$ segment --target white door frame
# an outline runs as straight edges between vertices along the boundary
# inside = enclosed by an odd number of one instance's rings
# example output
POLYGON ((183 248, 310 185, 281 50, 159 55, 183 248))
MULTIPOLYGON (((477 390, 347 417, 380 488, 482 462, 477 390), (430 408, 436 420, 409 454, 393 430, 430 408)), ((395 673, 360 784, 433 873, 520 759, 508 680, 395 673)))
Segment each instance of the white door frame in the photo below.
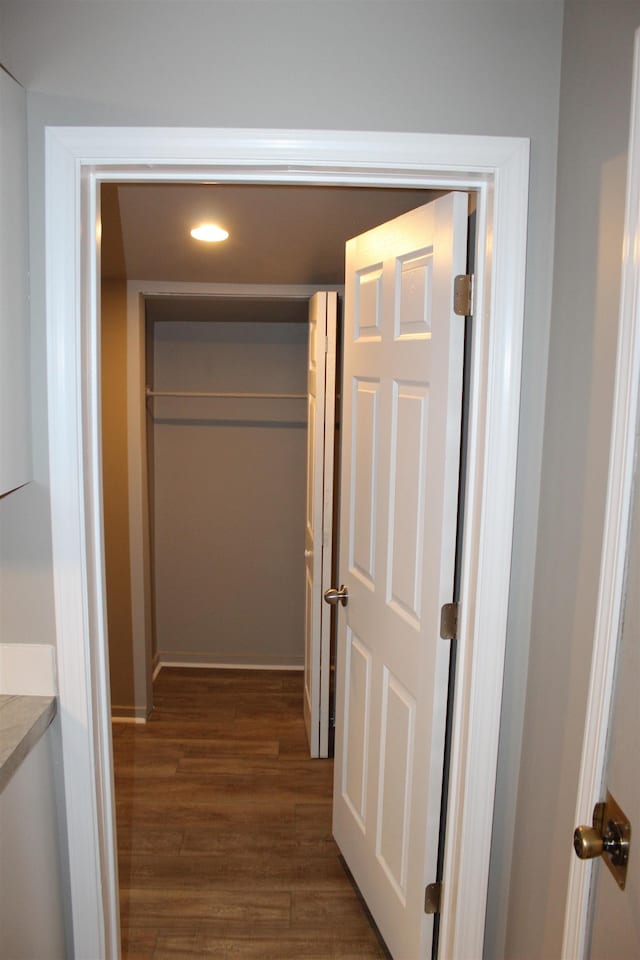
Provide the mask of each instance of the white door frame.
POLYGON ((161 128, 51 128, 46 129, 46 284, 49 444, 54 589, 74 948, 76 958, 118 958, 118 910, 109 693, 106 648, 100 439, 98 186, 104 180, 157 180, 426 187, 476 191, 477 203, 476 278, 461 590, 461 603, 447 819, 457 827, 447 832, 439 954, 450 959, 482 955, 495 785, 510 574, 518 431, 528 196, 529 142, 520 138, 388 133, 161 128))
MULTIPOLYGON (((601 564, 590 679, 574 825, 591 823, 594 804, 604 798, 608 736, 614 690, 615 668, 624 601, 624 586, 639 421, 640 343, 640 29, 635 36, 633 85, 632 90, 618 335, 607 496, 605 511, 601 564)), ((586 956, 589 934, 589 903, 593 861, 582 862, 571 852, 564 929, 562 960, 581 960, 586 956)))

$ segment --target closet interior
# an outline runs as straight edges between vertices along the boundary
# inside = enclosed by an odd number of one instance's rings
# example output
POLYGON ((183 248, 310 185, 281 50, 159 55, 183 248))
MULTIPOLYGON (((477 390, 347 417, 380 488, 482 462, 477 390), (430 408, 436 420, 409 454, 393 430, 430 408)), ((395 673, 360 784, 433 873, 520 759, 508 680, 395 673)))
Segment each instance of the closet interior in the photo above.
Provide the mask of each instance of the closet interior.
POLYGON ((304 527, 306 480, 306 430, 307 300, 147 298, 146 304, 147 354, 147 429, 155 619, 154 660, 164 663, 301 668, 304 662, 304 527))

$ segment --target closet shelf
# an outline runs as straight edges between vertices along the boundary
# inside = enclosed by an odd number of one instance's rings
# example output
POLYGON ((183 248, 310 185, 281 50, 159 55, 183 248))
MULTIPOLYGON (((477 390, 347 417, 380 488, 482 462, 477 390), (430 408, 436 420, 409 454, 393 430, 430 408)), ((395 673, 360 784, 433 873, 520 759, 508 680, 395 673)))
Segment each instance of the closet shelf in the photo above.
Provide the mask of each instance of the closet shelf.
POLYGON ((244 392, 203 392, 181 391, 155 391, 147 387, 146 392, 146 397, 206 398, 219 399, 248 399, 255 400, 262 399, 285 400, 307 400, 307 394, 244 392))

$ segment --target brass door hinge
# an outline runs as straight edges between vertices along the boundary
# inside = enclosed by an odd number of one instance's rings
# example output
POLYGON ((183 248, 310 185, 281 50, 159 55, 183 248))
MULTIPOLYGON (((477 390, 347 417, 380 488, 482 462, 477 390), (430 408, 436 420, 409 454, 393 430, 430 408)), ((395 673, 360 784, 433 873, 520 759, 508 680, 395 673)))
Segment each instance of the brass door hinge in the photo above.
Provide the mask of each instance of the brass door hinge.
POLYGON ((425 890, 425 899, 424 908, 426 914, 436 914, 440 912, 440 908, 442 889, 442 882, 436 882, 428 885, 425 890))
POLYGON ((457 631, 458 623, 458 619, 459 605, 456 601, 451 603, 444 604, 441 609, 440 633, 441 639, 458 640, 458 635, 457 631))
POLYGON ((467 317, 473 315, 473 276, 468 274, 456 276, 454 282, 454 299, 453 308, 456 315, 467 317))

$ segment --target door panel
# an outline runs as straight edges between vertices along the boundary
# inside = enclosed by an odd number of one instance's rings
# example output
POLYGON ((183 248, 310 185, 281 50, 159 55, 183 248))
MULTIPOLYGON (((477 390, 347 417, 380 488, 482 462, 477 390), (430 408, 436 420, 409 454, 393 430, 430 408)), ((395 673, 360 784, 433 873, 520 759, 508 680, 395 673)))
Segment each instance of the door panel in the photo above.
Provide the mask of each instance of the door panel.
POLYGON ((390 554, 387 572, 389 600, 399 614, 408 619, 415 627, 419 627, 421 608, 422 559, 423 555, 426 430, 428 419, 428 391, 425 387, 394 383, 393 389, 392 427, 390 468, 391 472, 388 537, 390 554))
POLYGON ((369 749, 368 738, 370 730, 369 714, 371 687, 371 653, 353 632, 348 628, 346 671, 345 682, 348 692, 344 715, 345 747, 342 772, 342 792, 359 827, 364 830, 366 819, 367 769, 369 749))
POLYGON ((338 844, 393 955, 400 960, 426 956, 431 944, 432 920, 424 915, 424 886, 435 879, 443 756, 449 645, 439 637, 440 606, 453 598, 460 434, 464 320, 453 314, 453 277, 466 269, 467 195, 451 194, 348 242, 346 257, 342 462, 343 507, 340 524, 340 580, 349 588, 349 605, 339 611, 334 831, 338 844))
POLYGON ((350 501, 353 528, 349 531, 350 554, 350 567, 367 584, 372 585, 374 580, 376 488, 377 466, 377 418, 379 383, 357 379, 354 383, 353 440, 353 468, 350 501))
POLYGON ((375 341, 380 339, 381 296, 382 278, 382 263, 376 263, 357 271, 355 275, 354 294, 354 331, 356 342, 375 341))
POLYGON ((305 649, 304 714, 311 757, 327 757, 329 744, 330 646, 330 611, 322 602, 323 591, 330 586, 332 557, 334 440, 335 420, 335 374, 336 350, 337 293, 321 291, 313 296, 309 305, 309 335, 307 379, 308 407, 307 418, 307 487, 305 533, 305 649))
POLYGON ((416 704, 414 698, 385 666, 383 670, 383 688, 381 725, 379 797, 377 814, 378 830, 376 848, 378 858, 402 902, 406 902, 407 860, 409 837, 409 803, 411 795, 412 759, 414 745, 416 704))

